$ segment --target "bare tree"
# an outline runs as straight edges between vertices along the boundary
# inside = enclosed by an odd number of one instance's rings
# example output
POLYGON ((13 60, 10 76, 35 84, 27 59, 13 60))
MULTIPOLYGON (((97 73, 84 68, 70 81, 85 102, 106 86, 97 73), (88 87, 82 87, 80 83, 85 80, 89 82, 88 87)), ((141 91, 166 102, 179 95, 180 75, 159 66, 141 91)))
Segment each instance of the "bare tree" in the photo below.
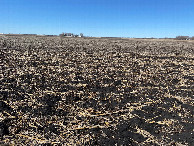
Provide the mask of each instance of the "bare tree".
POLYGON ((64 36, 64 32, 60 34, 59 33, 60 38, 63 38, 64 36))
POLYGON ((83 37, 83 33, 80 33, 80 37, 83 37))

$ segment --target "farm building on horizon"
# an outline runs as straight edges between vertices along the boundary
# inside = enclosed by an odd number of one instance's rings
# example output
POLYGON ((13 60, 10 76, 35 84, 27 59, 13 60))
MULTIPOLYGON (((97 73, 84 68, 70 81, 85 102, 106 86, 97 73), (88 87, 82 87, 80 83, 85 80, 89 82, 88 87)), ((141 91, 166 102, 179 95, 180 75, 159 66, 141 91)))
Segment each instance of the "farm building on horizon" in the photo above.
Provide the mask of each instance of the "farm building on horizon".
POLYGON ((75 34, 71 33, 61 33, 63 34, 59 34, 59 36, 64 37, 83 37, 83 33, 80 33, 80 35, 75 34))

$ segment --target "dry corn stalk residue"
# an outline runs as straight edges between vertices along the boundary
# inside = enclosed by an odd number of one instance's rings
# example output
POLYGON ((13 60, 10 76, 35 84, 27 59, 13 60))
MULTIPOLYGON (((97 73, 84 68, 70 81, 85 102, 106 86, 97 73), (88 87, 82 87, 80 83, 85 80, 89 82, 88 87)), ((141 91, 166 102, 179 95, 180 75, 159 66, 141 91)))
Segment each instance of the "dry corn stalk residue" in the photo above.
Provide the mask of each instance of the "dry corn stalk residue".
POLYGON ((190 41, 156 40, 116 39, 79 38, 40 37, 12 36, 6 37, 0 36, 0 144, 21 145, 25 145, 29 144, 36 145, 40 144, 45 145, 144 145, 192 145, 194 142, 193 114, 194 110, 193 106, 194 80, 194 42, 190 41))

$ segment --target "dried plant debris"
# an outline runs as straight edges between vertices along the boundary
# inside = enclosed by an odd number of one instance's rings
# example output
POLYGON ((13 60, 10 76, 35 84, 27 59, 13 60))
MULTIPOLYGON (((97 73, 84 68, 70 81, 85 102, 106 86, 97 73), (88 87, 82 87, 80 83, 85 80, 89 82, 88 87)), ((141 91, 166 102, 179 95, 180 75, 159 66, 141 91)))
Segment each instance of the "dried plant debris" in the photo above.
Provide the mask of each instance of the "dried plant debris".
POLYGON ((194 45, 193 41, 153 40, 118 39, 77 38, 41 37, 10 36, 6 37, 0 36, 0 43, 0 144, 5 145, 104 145, 192 145, 194 142, 194 128, 193 124, 194 118, 194 100, 194 45))

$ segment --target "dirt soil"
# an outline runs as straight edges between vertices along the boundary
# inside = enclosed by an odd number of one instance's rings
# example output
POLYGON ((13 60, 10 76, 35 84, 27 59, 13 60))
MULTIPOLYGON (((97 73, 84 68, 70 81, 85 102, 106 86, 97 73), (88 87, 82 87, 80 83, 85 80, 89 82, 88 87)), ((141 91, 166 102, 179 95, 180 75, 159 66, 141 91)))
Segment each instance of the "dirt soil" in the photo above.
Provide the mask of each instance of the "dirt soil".
POLYGON ((102 39, 43 37, 34 37, 0 36, 0 144, 17 145, 109 145, 189 145, 194 144, 194 128, 193 124, 194 118, 194 96, 194 42, 166 40, 164 41, 142 40, 102 39))

